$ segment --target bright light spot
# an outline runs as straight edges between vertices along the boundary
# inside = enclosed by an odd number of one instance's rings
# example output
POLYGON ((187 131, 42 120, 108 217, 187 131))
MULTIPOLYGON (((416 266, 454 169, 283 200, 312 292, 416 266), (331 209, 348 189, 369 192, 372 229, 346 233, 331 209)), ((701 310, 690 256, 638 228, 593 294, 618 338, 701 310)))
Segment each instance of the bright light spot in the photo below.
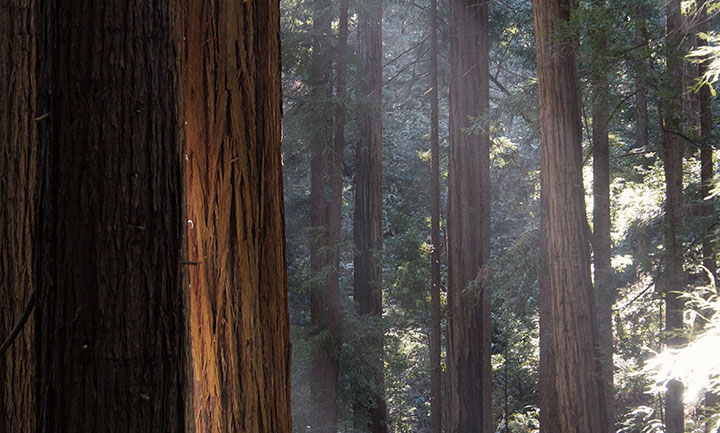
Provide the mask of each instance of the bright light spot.
POLYGON ((685 387, 684 400, 686 404, 697 403, 703 399, 705 391, 711 390, 718 391, 720 387, 720 364, 717 360, 720 355, 720 303, 716 296, 709 302, 704 302, 704 305, 715 310, 714 314, 702 333, 686 346, 681 348, 669 348, 650 360, 646 365, 646 371, 652 374, 655 381, 653 392, 664 392, 667 382, 673 379, 681 381, 685 387))

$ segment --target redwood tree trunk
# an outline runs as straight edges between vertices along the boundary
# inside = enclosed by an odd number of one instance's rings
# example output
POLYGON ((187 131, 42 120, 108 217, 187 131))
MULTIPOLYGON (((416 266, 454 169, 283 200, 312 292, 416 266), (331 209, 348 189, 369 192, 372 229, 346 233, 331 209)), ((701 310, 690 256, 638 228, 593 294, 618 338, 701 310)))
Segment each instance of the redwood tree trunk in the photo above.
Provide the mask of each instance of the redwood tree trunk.
POLYGON ((551 309, 544 309, 545 314, 540 320, 544 327, 550 319, 549 331, 552 340, 560 433, 594 433, 602 423, 601 394, 596 361, 596 343, 597 335, 594 296, 590 275, 589 237, 586 220, 582 174, 582 146, 580 112, 576 83, 574 41, 563 41, 557 32, 566 25, 571 15, 571 2, 567 0, 533 0, 533 9, 538 69, 541 134, 541 172, 543 213, 546 217, 544 240, 544 249, 547 261, 547 294, 551 300, 551 309), (549 310, 553 317, 546 317, 549 310))
POLYGON ((440 235, 440 179, 439 156, 439 119, 438 74, 437 29, 437 0, 431 0, 430 9, 430 39, 431 43, 430 62, 431 146, 431 168, 430 179, 431 201, 431 240, 432 244, 431 261, 431 310, 430 349, 431 403, 431 433, 442 433, 442 397, 441 378, 442 374, 441 359, 441 262, 441 255, 442 241, 440 235))
MULTIPOLYGON (((665 246, 666 253, 665 296, 666 316, 665 331, 670 334, 683 330, 683 315, 684 303, 679 293, 683 290, 681 279, 682 268, 676 233, 683 202, 682 178, 683 144, 679 135, 682 127, 681 115, 683 90, 683 58, 682 47, 683 33, 680 0, 669 0, 666 6, 666 55, 669 78, 668 98, 663 102, 664 122, 661 126, 662 130, 663 155, 666 189, 666 219, 665 246)), ((675 379, 668 383, 665 399, 665 420, 668 433, 683 433, 684 427, 683 385, 675 379)), ((674 334, 666 339, 668 346, 677 346, 683 343, 683 339, 674 334)))
POLYGON ((279 58, 279 0, 256 2, 187 0, 186 44, 187 48, 186 103, 188 240, 190 280, 190 333, 191 337, 194 413, 189 415, 196 432, 290 432, 289 341, 289 320, 287 307, 282 175, 281 170, 281 92, 279 58))
MULTIPOLYGON (((35 273, 33 265, 35 234, 35 201, 37 180, 35 110, 35 0, 0 0, 0 243, 2 251, 0 257, 0 343, 4 342, 20 319, 35 287, 35 273)), ((35 378, 34 321, 31 317, 5 353, 0 356, 0 432, 35 432, 35 378)))
POLYGON ((448 402, 447 429, 449 433, 490 432, 492 428, 490 342, 490 286, 486 268, 490 253, 490 204, 489 141, 486 117, 489 107, 488 2, 474 0, 450 0, 451 49, 450 54, 450 133, 448 219, 448 402), (478 127, 469 118, 482 118, 478 131, 466 132, 469 127, 478 127))
MULTIPOLYGON (((539 312, 540 316, 539 331, 539 348, 540 352, 539 369, 539 410, 540 432, 545 433, 557 433, 561 432, 559 412, 559 403, 556 378, 555 356, 553 346, 553 335, 552 326, 554 318, 549 278, 547 250, 547 219, 545 206, 541 204, 540 217, 540 260, 538 268, 539 300, 539 312)), ((541 191, 544 189, 541 178, 541 191)))
MULTIPOLYGON (((355 191, 354 242, 356 250, 354 260, 354 297, 358 313, 362 316, 370 316, 379 320, 382 315, 382 284, 380 255, 382 251, 382 107, 382 0, 369 0, 358 7, 359 73, 358 95, 361 99, 358 120, 360 135, 355 157, 355 191)), ((355 418, 359 424, 366 424, 371 433, 387 433, 387 411, 384 397, 383 360, 384 356, 382 327, 378 322, 367 337, 367 350, 375 357, 367 367, 370 386, 357 388, 363 399, 354 403, 355 418)), ((367 427, 357 426, 362 429, 367 427)))
POLYGON ((37 83, 43 112, 51 113, 42 131, 40 150, 47 169, 42 195, 43 247, 38 282, 38 404, 40 432, 156 432, 160 425, 165 432, 185 432, 185 367, 184 282, 181 266, 185 223, 183 205, 181 120, 178 115, 176 49, 173 33, 173 8, 170 1, 91 2, 60 0, 42 4, 38 24, 43 40, 38 56, 44 60, 37 83))
POLYGON ((602 21, 605 14, 605 1, 595 0, 593 6, 596 10, 593 16, 598 17, 590 36, 590 44, 595 61, 592 68, 592 137, 593 159, 593 237, 595 298, 597 311, 598 339, 597 343, 598 355, 600 390, 604 399, 601 403, 603 420, 602 431, 615 432, 614 390, 613 379, 613 330, 612 311, 615 298, 615 289, 613 285, 611 262, 610 176, 608 126, 609 120, 609 89, 606 69, 609 61, 607 57, 607 33, 608 29, 602 21))
POLYGON ((326 191, 329 186, 329 174, 333 141, 332 90, 332 60, 330 54, 331 9, 329 0, 315 0, 313 15, 312 57, 310 68, 309 84, 312 101, 311 115, 312 129, 310 140, 311 166, 311 200, 310 211, 311 229, 310 252, 310 265, 313 282, 311 292, 311 319, 314 332, 318 335, 311 365, 312 375, 311 389, 314 416, 313 423, 314 431, 322 433, 332 433, 336 431, 337 413, 336 403, 337 369, 333 337, 336 333, 331 331, 330 304, 327 275, 329 262, 329 205, 326 191))

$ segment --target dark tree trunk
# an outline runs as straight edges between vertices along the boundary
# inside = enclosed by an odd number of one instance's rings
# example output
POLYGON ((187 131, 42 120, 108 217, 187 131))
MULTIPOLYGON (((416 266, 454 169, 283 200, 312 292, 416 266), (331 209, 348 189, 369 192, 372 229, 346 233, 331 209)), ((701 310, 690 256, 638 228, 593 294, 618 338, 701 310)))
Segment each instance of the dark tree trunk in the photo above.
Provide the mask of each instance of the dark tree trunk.
POLYGON ((42 3, 38 23, 40 46, 38 57, 44 60, 38 71, 39 111, 52 113, 42 124, 40 149, 46 169, 42 195, 43 247, 38 282, 39 293, 37 319, 39 431, 46 432, 156 432, 160 425, 165 432, 185 432, 185 349, 184 280, 181 265, 185 225, 183 202, 182 146, 173 8, 170 1, 91 2, 60 0, 42 3))
MULTIPOLYGON (((380 321, 382 314, 382 284, 380 255, 382 251, 382 122, 381 114, 382 104, 382 0, 368 0, 358 8, 359 74, 358 94, 361 99, 358 120, 360 135, 356 148, 355 173, 355 191, 354 242, 356 250, 354 260, 354 297, 358 313, 362 316, 370 316, 380 321)), ((367 337, 367 350, 375 356, 367 367, 370 386, 358 388, 358 395, 366 397, 354 403, 355 417, 362 430, 366 428, 372 433, 387 433, 387 411, 384 396, 383 361, 384 356, 382 327, 378 324, 367 337)))
POLYGON ((594 60, 591 77, 592 94, 592 138, 593 160, 593 236, 595 297, 597 313, 598 339, 597 343, 600 390, 604 399, 601 403, 603 411, 602 431, 614 432, 615 412, 614 407, 613 362, 613 333, 612 310, 615 299, 615 288, 613 284, 611 261, 610 177, 608 128, 609 118, 609 89, 606 69, 609 62, 607 48, 607 33, 609 29, 604 25, 605 5, 604 0, 595 0, 594 5, 596 11, 593 15, 599 19, 592 28, 590 40, 594 60))
MULTIPOLYGON (((666 246, 665 300, 666 314, 665 332, 669 334, 666 341, 669 346, 677 346, 683 343, 683 339, 676 334, 683 329, 683 316, 684 302, 680 295, 683 290, 681 278, 682 268, 680 254, 677 241, 677 226, 681 216, 683 203, 682 176, 683 144, 679 135, 682 127, 681 115, 683 88, 683 64, 682 41, 684 36, 680 0, 669 0, 666 6, 666 55, 669 80, 668 96, 663 102, 664 121, 661 125, 662 131, 663 155, 666 189, 666 246)), ((676 380, 668 382, 665 401, 665 418, 667 433, 683 433, 684 426, 683 384, 676 380)))
MULTIPOLYGON (((35 250, 36 188, 37 182, 35 108, 35 0, 0 0, 0 246, 0 338, 0 343, 5 342, 25 311, 35 287, 33 260, 35 250)), ((35 432, 35 382, 34 319, 30 318, 4 354, 0 354, 0 433, 35 432)))
POLYGON ((431 433, 441 433, 442 429, 441 346, 441 262, 442 242, 440 236, 440 180, 439 157, 439 118, 438 83, 437 20, 437 0, 431 0, 430 9, 430 38, 431 42, 430 63, 431 144, 431 166, 430 179, 431 201, 431 240, 432 244, 431 261, 431 307, 430 352, 431 400, 431 433))
POLYGON ((475 0, 451 0, 450 7, 451 48, 450 53, 450 131, 448 227, 448 401, 447 429, 449 433, 490 432, 492 428, 490 342, 490 287, 487 267, 490 253, 490 206, 489 141, 486 117, 489 109, 488 3, 475 0), (481 118, 478 126, 469 118, 481 118), (480 129, 468 134, 467 129, 472 127, 480 129))
POLYGON ((336 412, 337 362, 335 358, 333 336, 337 335, 336 329, 332 329, 334 320, 331 316, 330 298, 328 273, 329 257, 329 220, 330 204, 326 192, 329 187, 330 170, 334 169, 333 150, 332 58, 330 54, 331 10, 330 0, 315 0, 313 16, 312 60, 310 68, 309 85, 313 103, 312 110, 312 131, 310 139, 311 161, 311 204, 310 209, 311 225, 310 264, 313 281, 311 292, 311 319, 314 331, 322 337, 318 338, 311 365, 312 375, 311 389, 314 417, 313 424, 314 430, 323 433, 332 433, 336 431, 337 416, 336 412))
POLYGON ((190 279, 190 326, 195 409, 191 419, 196 432, 290 432, 289 339, 289 320, 287 307, 282 175, 281 170, 281 93, 279 55, 279 0, 255 2, 188 0, 186 35, 187 52, 186 109, 188 216, 188 239, 190 279))
POLYGON ((596 347, 597 336, 593 289, 590 276, 589 234, 586 221, 582 172, 582 144, 579 102, 576 83, 575 50, 576 42, 564 40, 558 36, 558 31, 565 26, 571 15, 571 2, 567 0, 534 0, 533 7, 538 69, 541 130, 541 161, 542 203, 545 220, 544 249, 547 262, 547 294, 551 300, 551 308, 543 309, 545 313, 550 312, 552 317, 540 316, 544 327, 550 321, 549 330, 552 339, 560 432, 587 433, 596 432, 603 421, 601 392, 597 374, 596 347))

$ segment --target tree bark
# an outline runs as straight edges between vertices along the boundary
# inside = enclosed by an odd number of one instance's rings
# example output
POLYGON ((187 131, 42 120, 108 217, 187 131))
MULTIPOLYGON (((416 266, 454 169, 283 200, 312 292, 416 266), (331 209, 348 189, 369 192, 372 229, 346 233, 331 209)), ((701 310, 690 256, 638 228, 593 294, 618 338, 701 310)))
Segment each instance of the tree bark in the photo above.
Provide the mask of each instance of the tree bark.
POLYGON ((489 80, 488 3, 475 0, 451 0, 450 7, 451 48, 450 53, 450 133, 448 220, 448 400, 447 432, 454 433, 490 432, 492 428, 490 342, 490 286, 487 266, 490 256, 490 203, 489 140, 486 116, 489 110, 489 80), (468 134, 467 128, 480 128, 468 134))
POLYGON ((196 432, 290 432, 289 321, 287 306, 281 150, 281 88, 279 58, 279 1, 255 2, 188 0, 186 35, 187 63, 185 90, 187 151, 186 170, 190 288, 190 324, 194 411, 191 419, 196 432))
MULTIPOLYGON (((664 166, 666 189, 665 238, 666 262, 665 291, 666 320, 665 325, 666 341, 669 346, 680 346, 684 339, 676 334, 683 330, 683 316, 684 302, 680 295, 683 290, 681 281, 682 263, 677 242, 677 226, 681 216, 683 203, 682 174, 683 144, 679 135, 682 127, 681 115, 683 90, 683 64, 682 41, 684 37, 680 0, 670 0, 666 6, 666 56, 669 79, 668 97, 663 102, 663 122, 661 122, 664 166)), ((676 380, 668 382, 665 401, 665 414, 667 433, 683 433, 684 427, 683 384, 676 380)))
POLYGON ((182 141, 173 9, 170 1, 88 2, 61 0, 40 4, 38 58, 44 60, 38 71, 39 113, 52 113, 43 123, 39 147, 45 170, 42 191, 42 255, 39 261, 37 328, 38 378, 38 430, 44 432, 155 432, 160 425, 165 432, 185 432, 185 364, 184 279, 181 265, 185 225, 182 180, 182 141))
MULTIPOLYGON (((36 105, 35 56, 35 0, 1 0, 0 5, 0 204, 0 244, 2 248, 0 259, 0 340, 4 342, 20 319, 35 288, 35 271, 34 267, 37 182, 36 105)), ((33 433, 35 429, 35 343, 34 320, 31 316, 5 353, 0 355, 0 433, 24 432, 33 433)))
POLYGON ((600 385, 598 379, 596 357, 597 332, 593 290, 590 275, 589 235, 586 221, 582 172, 582 143, 579 102, 576 83, 575 52, 576 42, 558 37, 558 31, 566 25, 572 13, 570 0, 534 0, 533 4, 538 72, 541 130, 541 160, 542 204, 546 219, 544 239, 547 262, 547 285, 552 308, 543 310, 552 312, 552 317, 541 316, 541 323, 550 321, 549 330, 553 344, 555 375, 560 433, 594 433, 603 422, 600 385))
MULTIPOLYGON (((380 255, 382 251, 382 53, 382 2, 378 0, 369 0, 358 8, 359 74, 358 94, 361 99, 358 120, 360 135, 355 158, 355 189, 354 242, 356 250, 354 260, 354 297, 358 313, 362 316, 370 316, 379 320, 382 315, 382 284, 380 255)), ((367 428, 372 433, 387 433, 387 411, 384 396, 383 360, 384 355, 382 326, 378 323, 367 337, 368 352, 374 355, 373 363, 367 366, 370 386, 365 389, 359 389, 360 395, 369 396, 354 404, 355 417, 361 429, 367 428)))
POLYGON ((431 261, 431 314, 430 347, 431 403, 431 433, 442 433, 442 395, 441 378, 442 374, 441 359, 441 269, 441 259, 442 243, 440 235, 440 179, 439 156, 439 108, 438 83, 437 20, 437 0, 431 0, 430 7, 430 39, 431 43, 430 56, 430 76, 431 134, 431 166, 430 179, 431 201, 431 240, 432 244, 431 261))
MULTIPOLYGON (((559 412, 559 401, 556 380, 555 353, 553 347, 553 329, 554 317, 548 269, 549 260, 547 254, 547 219, 545 206, 541 204, 540 217, 540 262, 538 268, 539 300, 539 312, 540 316, 539 331, 539 348, 540 352, 539 369, 539 413, 540 429, 541 433, 556 433, 561 432, 559 412)), ((545 189, 541 179, 541 191, 545 189)))
POLYGON ((615 288, 613 284, 611 261, 610 177, 608 128, 609 118, 609 91, 607 69, 609 62, 607 48, 607 29, 604 23, 605 5, 604 0, 595 0, 594 5, 596 22, 591 31, 590 38, 590 46, 593 51, 594 62, 591 75, 592 97, 593 195, 593 239, 595 300, 597 311, 598 339, 597 344, 600 389, 603 399, 601 403, 603 420, 602 431, 615 432, 614 390, 613 377, 613 330, 612 311, 615 298, 615 288))

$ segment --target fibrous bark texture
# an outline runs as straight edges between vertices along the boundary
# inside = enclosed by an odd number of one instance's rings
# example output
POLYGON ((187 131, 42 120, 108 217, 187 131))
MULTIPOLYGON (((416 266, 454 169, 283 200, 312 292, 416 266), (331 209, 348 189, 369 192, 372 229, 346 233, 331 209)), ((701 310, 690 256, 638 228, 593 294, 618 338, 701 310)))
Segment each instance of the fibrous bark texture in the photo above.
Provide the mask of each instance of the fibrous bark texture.
MULTIPOLYGON (((360 135, 355 151, 355 206, 353 236, 356 250, 354 257, 354 297, 358 313, 362 316, 368 316, 379 319, 382 314, 382 283, 380 254, 382 249, 382 90, 382 0, 368 0, 358 7, 358 52, 359 70, 358 97, 360 98, 358 123, 360 135)), ((367 349, 374 357, 368 366, 368 386, 358 386, 356 394, 362 398, 354 403, 355 420, 359 428, 375 433, 387 433, 387 411, 384 397, 383 360, 384 356, 383 341, 383 332, 380 326, 372 326, 367 337, 367 349)))
MULTIPOLYGON (((33 261, 34 254, 37 171, 36 157, 35 98, 35 0, 1 0, 0 8, 0 246, 0 343, 4 342, 20 319, 35 288, 33 261)), ((0 360, 0 433, 35 432, 35 383, 34 321, 31 317, 0 360)))
POLYGON ((169 1, 94 2, 59 0, 43 2, 38 20, 41 65, 38 78, 39 110, 51 116, 42 122, 40 149, 45 170, 42 191, 42 250, 37 318, 39 431, 58 433, 83 432, 185 432, 183 279, 180 263, 184 232, 180 126, 172 7, 169 1))
POLYGON ((189 322, 191 339, 194 412, 191 423, 196 432, 290 432, 289 340, 280 141, 281 137, 281 92, 279 58, 279 4, 277 0, 258 2, 187 0, 186 48, 187 60, 185 91, 187 152, 186 165, 190 291, 189 322))
POLYGON ((490 257, 490 208, 489 141, 486 117, 489 109, 488 2, 473 0, 451 0, 450 5, 450 138, 448 188, 448 373, 447 432, 454 433, 490 432, 492 423, 491 399, 490 328, 490 285, 486 267, 490 257))
MULTIPOLYGON (((552 317, 540 316, 543 328, 549 323, 549 329, 542 331, 551 333, 560 433, 595 433, 602 424, 601 395, 597 372, 596 353, 596 323, 593 289, 590 276, 589 236, 586 222, 582 172, 582 149, 580 113, 576 83, 575 52, 576 41, 560 37, 559 29, 571 18, 571 2, 567 0, 534 0, 533 4, 538 72, 541 131, 541 163, 542 205, 545 218, 544 251, 547 262, 547 286, 541 296, 549 296, 552 308, 544 308, 543 313, 551 312, 552 317)), ((549 354, 541 351, 541 356, 549 354)))

